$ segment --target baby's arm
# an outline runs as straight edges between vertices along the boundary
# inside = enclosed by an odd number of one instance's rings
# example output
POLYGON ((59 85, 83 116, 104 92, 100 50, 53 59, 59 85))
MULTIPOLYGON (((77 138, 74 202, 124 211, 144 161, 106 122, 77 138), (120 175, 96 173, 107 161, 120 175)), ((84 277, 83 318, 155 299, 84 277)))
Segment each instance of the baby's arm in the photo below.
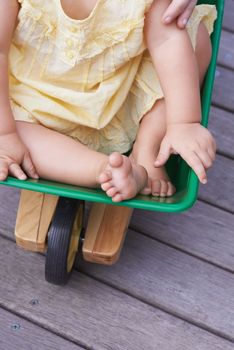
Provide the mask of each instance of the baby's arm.
POLYGON ((26 175, 23 171, 21 167, 22 166, 27 174, 32 177, 37 178, 37 175, 31 160, 29 153, 17 133, 16 126, 12 113, 10 105, 8 74, 8 54, 12 37, 16 25, 18 10, 19 12, 19 6, 16 0, 1 0, 0 3, 0 181, 5 180, 8 174, 10 174, 20 179, 26 179, 26 175))
POLYGON ((159 154, 155 165, 160 166, 164 164, 171 153, 179 153, 197 174, 201 182, 205 183, 207 181, 205 169, 209 168, 214 159, 215 151, 215 143, 209 131, 200 125, 201 117, 199 75, 196 57, 186 30, 179 30, 175 22, 170 25, 166 25, 162 23, 161 18, 162 14, 170 2, 170 0, 155 0, 147 15, 146 19, 145 32, 147 45, 157 72, 165 97, 167 120, 167 131, 161 145, 159 154))

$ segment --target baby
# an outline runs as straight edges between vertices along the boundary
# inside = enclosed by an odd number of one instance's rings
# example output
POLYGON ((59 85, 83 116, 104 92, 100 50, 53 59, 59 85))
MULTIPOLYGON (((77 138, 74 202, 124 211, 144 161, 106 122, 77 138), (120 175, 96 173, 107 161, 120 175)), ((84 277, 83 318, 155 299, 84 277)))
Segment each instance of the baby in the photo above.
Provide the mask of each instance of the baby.
MULTIPOLYGON (((100 187, 116 202, 131 198, 140 193, 163 197, 173 195, 175 189, 165 170, 164 165, 172 153, 178 153, 193 169, 202 183, 207 183, 206 171, 213 163, 215 156, 215 143, 209 131, 201 126, 200 87, 211 57, 211 46, 209 37, 216 16, 215 7, 206 5, 197 6, 185 30, 178 29, 175 21, 169 24, 171 17, 162 18, 171 1, 166 0, 72 0, 0 0, 0 113, 1 117, 0 136, 0 180, 4 180, 9 174, 23 180, 28 176, 35 178, 39 177, 81 186, 100 187), (122 155, 131 149, 130 157, 122 155)), ((185 6, 185 13, 190 9, 185 6)), ((184 19, 181 26, 186 24, 184 19)))

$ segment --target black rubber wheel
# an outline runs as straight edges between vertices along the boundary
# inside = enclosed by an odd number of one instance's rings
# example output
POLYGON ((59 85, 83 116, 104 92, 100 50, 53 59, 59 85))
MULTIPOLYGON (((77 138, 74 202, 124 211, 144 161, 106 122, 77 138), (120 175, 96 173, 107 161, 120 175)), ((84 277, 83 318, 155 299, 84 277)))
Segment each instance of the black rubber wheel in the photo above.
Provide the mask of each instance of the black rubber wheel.
POLYGON ((66 284, 71 274, 75 261, 80 239, 80 234, 82 230, 82 226, 84 211, 84 203, 85 202, 73 199, 60 197, 58 203, 50 228, 48 232, 47 249, 45 267, 45 279, 49 282, 58 285, 62 285, 66 284))

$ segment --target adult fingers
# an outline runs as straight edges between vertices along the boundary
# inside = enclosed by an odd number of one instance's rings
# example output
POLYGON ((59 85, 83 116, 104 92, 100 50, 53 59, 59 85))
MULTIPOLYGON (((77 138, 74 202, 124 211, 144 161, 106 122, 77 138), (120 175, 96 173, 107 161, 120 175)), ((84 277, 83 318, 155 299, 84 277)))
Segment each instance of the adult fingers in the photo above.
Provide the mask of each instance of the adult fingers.
POLYGON ((196 0, 191 0, 187 7, 184 10, 179 16, 177 22, 178 27, 182 29, 185 28, 186 25, 190 17, 197 2, 196 0))
POLYGON ((36 179, 40 178, 39 177, 35 168, 35 166, 34 166, 29 153, 26 153, 23 160, 22 165, 23 168, 29 177, 36 179))
POLYGON ((169 6, 164 13, 162 19, 163 23, 168 24, 170 23, 178 17, 186 8, 190 0, 173 0, 169 6))

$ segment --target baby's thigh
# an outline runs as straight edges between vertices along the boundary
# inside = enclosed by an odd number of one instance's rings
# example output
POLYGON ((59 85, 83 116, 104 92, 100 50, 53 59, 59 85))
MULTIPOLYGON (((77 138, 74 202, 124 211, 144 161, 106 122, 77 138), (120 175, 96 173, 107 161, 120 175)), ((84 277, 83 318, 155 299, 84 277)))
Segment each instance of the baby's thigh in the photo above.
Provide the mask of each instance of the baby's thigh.
POLYGON ((66 150, 71 143, 75 142, 68 137, 57 132, 49 129, 41 125, 28 122, 20 121, 16 121, 17 131, 30 153, 33 162, 40 176, 42 176, 46 173, 48 178, 49 173, 54 173, 54 169, 58 169, 58 164, 63 164, 64 160, 63 159, 65 155, 68 160, 70 156, 68 153, 71 147, 69 147, 68 152, 61 152, 61 149, 66 150))
POLYGON ((60 182, 64 182, 75 185, 92 187, 97 186, 97 172, 102 164, 106 163, 107 159, 106 155, 99 153, 76 141, 70 137, 49 129, 41 125, 21 121, 16 123, 18 133, 28 149, 35 167, 39 176, 43 178, 60 182))
POLYGON ((57 146, 53 144, 54 137, 58 134, 57 136, 58 138, 60 134, 41 125, 29 122, 21 121, 16 121, 16 125, 17 131, 19 135, 28 149, 32 154, 41 154, 46 150, 49 152, 54 150, 57 146))

